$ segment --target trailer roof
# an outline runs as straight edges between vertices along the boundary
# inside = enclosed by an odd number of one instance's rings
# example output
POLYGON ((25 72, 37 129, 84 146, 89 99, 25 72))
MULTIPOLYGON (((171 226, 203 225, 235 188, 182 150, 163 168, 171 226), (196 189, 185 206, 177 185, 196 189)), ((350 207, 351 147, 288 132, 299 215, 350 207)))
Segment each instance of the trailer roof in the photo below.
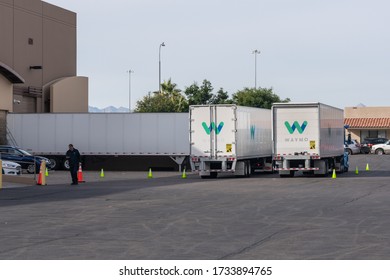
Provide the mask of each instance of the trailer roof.
POLYGON ((255 107, 246 106, 242 106, 234 104, 206 104, 204 105, 191 105, 189 106, 190 110, 195 109, 193 108, 206 107, 225 107, 240 108, 244 108, 258 110, 269 110, 271 109, 255 107))
POLYGON ((289 102, 287 103, 273 103, 272 107, 299 107, 297 106, 304 107, 321 106, 331 107, 340 110, 344 110, 330 105, 329 105, 319 102, 289 102))

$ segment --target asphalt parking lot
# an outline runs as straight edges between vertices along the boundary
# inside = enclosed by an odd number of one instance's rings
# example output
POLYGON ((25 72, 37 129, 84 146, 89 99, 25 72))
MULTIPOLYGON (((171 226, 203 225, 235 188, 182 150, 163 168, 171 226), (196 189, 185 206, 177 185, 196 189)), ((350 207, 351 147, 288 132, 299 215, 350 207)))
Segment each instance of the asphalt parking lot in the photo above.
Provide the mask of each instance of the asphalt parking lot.
POLYGON ((154 179, 146 179, 147 172, 108 172, 103 180, 98 173, 84 172, 86 183, 70 187, 70 175, 66 172, 53 172, 48 176, 48 186, 28 186, 6 183, 0 193, 0 259, 117 259, 299 259, 390 259, 390 156, 362 155, 352 155, 350 173, 338 174, 336 179, 311 177, 279 178, 277 174, 257 174, 249 178, 223 178, 203 180, 193 173, 183 180, 178 172, 153 172, 154 179), (368 162, 371 171, 364 171, 368 162), (354 174, 357 165, 360 174, 354 174))

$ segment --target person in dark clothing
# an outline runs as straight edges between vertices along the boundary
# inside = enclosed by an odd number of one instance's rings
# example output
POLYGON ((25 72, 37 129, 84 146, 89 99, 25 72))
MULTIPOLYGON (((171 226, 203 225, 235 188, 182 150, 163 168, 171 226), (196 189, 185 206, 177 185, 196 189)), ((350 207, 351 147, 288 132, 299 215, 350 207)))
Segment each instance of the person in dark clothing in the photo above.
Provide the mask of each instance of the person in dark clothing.
POLYGON ((71 185, 77 185, 78 183, 77 173, 78 171, 80 160, 80 154, 78 150, 74 148, 73 144, 69 144, 69 149, 66 153, 66 158, 69 162, 70 170, 72 181, 71 185))

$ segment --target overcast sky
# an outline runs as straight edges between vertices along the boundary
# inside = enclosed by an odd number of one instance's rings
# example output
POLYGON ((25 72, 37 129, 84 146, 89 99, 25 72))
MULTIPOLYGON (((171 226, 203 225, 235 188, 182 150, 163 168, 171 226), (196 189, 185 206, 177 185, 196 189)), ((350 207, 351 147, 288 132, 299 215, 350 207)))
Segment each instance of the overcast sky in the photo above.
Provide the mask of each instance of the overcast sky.
POLYGON ((342 108, 362 103, 368 106, 390 106, 390 14, 390 1, 384 0, 239 0, 198 0, 194 1, 180 0, 46 0, 46 1, 77 13, 78 23, 78 76, 89 76, 89 105, 102 108, 110 105, 129 107, 129 75, 126 71, 130 69, 135 72, 131 75, 132 109, 138 100, 149 92, 158 90, 158 76, 159 46, 164 41, 166 46, 161 49, 162 71, 162 80, 172 79, 182 91, 194 82, 200 83, 205 79, 210 80, 216 92, 221 86, 230 94, 247 87, 255 87, 255 55, 251 53, 256 49, 261 52, 257 57, 257 86, 271 88, 282 98, 288 97, 293 101, 317 101, 342 108))

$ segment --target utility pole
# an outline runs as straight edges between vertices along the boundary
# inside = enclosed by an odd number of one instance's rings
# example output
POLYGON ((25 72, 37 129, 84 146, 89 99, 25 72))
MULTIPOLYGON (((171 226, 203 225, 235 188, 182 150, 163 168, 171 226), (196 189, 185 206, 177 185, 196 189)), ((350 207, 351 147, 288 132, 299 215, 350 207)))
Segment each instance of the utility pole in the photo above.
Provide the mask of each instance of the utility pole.
POLYGON ((255 89, 257 89, 257 55, 260 54, 260 51, 256 49, 257 50, 255 50, 251 53, 255 55, 255 89))
POLYGON ((129 113, 131 113, 131 74, 135 72, 133 70, 129 70, 127 71, 129 74, 129 113))

